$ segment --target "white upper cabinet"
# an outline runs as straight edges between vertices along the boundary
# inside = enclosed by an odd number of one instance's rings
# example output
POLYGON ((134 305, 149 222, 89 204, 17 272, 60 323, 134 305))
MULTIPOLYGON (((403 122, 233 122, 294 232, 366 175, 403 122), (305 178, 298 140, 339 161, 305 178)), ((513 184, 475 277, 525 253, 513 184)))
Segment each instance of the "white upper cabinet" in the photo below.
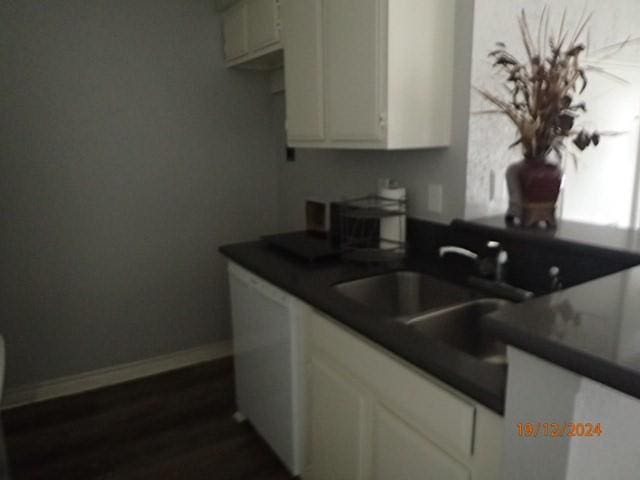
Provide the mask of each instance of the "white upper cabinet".
POLYGON ((304 39, 304 41, 290 41, 287 46, 285 76, 287 128, 289 139, 315 143, 324 141, 324 92, 322 50, 322 4, 320 0, 292 0, 283 5, 282 20, 286 35, 293 39, 304 39))
POLYGON ((224 51, 226 66, 242 65, 250 68, 265 69, 282 66, 280 32, 281 28, 280 19, 280 0, 240 0, 223 13, 224 51))
POLYGON ((397 149, 441 147, 450 145, 455 2, 451 0, 282 0, 285 53, 285 83, 287 106, 287 137, 290 146, 303 147, 397 149))
POLYGON ((328 140, 332 142, 348 141, 377 142, 383 140, 384 125, 380 120, 383 96, 382 51, 380 16, 381 2, 369 0, 323 0, 323 6, 325 41, 324 46, 327 62, 325 66, 325 83, 327 87, 326 105, 328 126, 328 140))
POLYGON ((247 19, 247 5, 243 2, 233 6, 223 14, 224 50, 225 60, 228 62, 248 54, 247 19))
POLYGON ((279 3, 273 0, 250 0, 247 5, 248 7, 248 27, 249 49, 255 52, 274 44, 280 42, 279 21, 279 3))

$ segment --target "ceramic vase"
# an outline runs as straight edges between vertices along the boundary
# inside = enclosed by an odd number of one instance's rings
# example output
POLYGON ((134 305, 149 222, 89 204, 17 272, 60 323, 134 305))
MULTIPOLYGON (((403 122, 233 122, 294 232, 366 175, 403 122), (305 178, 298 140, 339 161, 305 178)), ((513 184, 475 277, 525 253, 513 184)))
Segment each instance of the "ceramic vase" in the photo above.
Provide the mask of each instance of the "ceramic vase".
POLYGON ((506 172, 506 178, 509 196, 509 205, 506 215, 506 222, 511 225, 520 225, 526 227, 549 228, 555 228, 557 224, 556 217, 556 209, 562 181, 562 172, 559 166, 543 157, 536 159, 525 159, 509 166, 506 172))

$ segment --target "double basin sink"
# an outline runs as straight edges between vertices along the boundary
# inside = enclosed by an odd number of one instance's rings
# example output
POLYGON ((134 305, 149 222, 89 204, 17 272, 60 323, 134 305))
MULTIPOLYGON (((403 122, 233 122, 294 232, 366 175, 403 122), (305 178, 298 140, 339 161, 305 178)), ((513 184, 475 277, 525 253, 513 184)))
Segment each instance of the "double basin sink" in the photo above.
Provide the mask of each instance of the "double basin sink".
POLYGON ((386 314, 422 335, 442 342, 477 359, 487 363, 501 365, 506 364, 506 346, 486 333, 481 326, 481 318, 510 302, 495 298, 482 298, 474 291, 421 273, 408 271, 399 271, 341 283, 332 286, 338 293, 366 307, 386 314))

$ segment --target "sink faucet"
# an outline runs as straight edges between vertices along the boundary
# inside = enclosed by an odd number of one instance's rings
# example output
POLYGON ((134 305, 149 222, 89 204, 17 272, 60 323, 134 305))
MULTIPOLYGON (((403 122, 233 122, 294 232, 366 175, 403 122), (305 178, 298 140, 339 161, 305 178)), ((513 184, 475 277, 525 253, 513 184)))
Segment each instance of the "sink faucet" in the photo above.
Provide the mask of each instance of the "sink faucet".
POLYGON ((508 261, 508 254, 501 246, 499 242, 491 241, 486 244, 489 254, 483 257, 474 252, 467 249, 455 246, 444 246, 439 249, 439 253, 440 257, 450 254, 457 254, 473 260, 477 264, 478 273, 483 277, 491 276, 490 280, 476 276, 470 276, 467 280, 471 286, 486 293, 513 301, 517 302, 521 302, 533 297, 533 292, 519 288, 505 282, 505 268, 508 261))
POLYGON ((444 246, 439 248, 439 257, 443 257, 447 254, 453 253, 459 255, 464 256, 473 260, 477 260, 479 256, 475 253, 467 249, 461 247, 455 246, 444 246))
POLYGON ((490 255, 483 257, 473 251, 457 246, 444 246, 439 249, 439 256, 443 257, 448 254, 454 254, 463 256, 469 258, 477 263, 479 272, 483 275, 492 275, 494 282, 503 282, 505 274, 505 267, 508 261, 508 254, 501 246, 499 242, 493 241, 489 241, 486 246, 490 253, 490 255))

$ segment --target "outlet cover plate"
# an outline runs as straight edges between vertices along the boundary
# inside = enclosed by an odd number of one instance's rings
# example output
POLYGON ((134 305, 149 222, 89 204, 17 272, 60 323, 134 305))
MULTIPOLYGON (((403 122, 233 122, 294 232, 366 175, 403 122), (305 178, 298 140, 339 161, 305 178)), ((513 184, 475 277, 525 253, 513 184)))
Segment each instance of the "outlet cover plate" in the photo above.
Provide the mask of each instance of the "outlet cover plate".
POLYGON ((427 186, 428 206, 428 210, 433 213, 441 214, 443 209, 443 186, 440 184, 430 184, 427 186))

